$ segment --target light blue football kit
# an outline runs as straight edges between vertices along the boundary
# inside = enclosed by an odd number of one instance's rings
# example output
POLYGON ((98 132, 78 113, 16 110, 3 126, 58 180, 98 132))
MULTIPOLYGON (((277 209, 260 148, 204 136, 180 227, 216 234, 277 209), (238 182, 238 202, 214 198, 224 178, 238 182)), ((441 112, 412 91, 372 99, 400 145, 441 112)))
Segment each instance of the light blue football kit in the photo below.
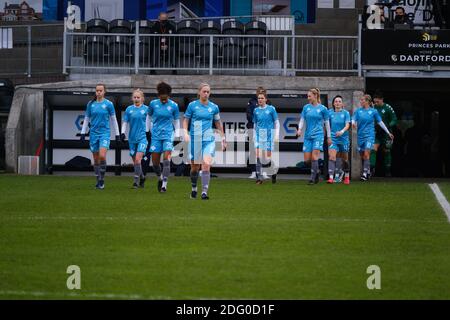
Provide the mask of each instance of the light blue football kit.
POLYGON ((219 107, 210 101, 208 101, 207 105, 203 105, 198 99, 189 104, 184 115, 185 118, 190 119, 190 159, 194 161, 201 161, 205 155, 209 155, 214 158, 215 150, 215 138, 213 128, 213 122, 220 120, 219 107))
POLYGON ((329 113, 327 108, 321 104, 314 106, 311 104, 306 104, 303 108, 301 115, 306 125, 306 129, 304 138, 303 151, 310 153, 314 150, 318 150, 323 151, 324 131, 324 123, 329 120, 329 113))
POLYGON ((278 116, 275 107, 271 105, 266 105, 264 108, 260 106, 254 109, 253 116, 253 123, 255 124, 256 138, 254 141, 255 148, 269 151, 273 150, 274 136, 271 131, 275 129, 275 123, 278 119, 278 116))
POLYGON ((128 140, 129 144, 130 156, 135 156, 137 152, 145 153, 148 143, 146 136, 146 131, 147 127, 146 122, 149 109, 146 105, 142 105, 138 107, 134 105, 129 105, 124 114, 124 118, 123 120, 129 124, 129 129, 128 140))
POLYGON ((366 109, 360 106, 355 112, 352 119, 357 125, 357 131, 358 151, 361 152, 372 149, 375 141, 375 123, 381 122, 382 120, 378 112, 375 108, 370 107, 366 109))
POLYGON ((86 112, 85 116, 89 118, 90 125, 89 138, 90 148, 91 152, 99 152, 99 148, 104 148, 109 149, 110 143, 110 117, 115 115, 115 112, 113 103, 107 99, 105 99, 100 102, 92 101, 87 104, 86 112))
POLYGON ((337 112, 330 108, 329 113, 331 131, 331 135, 332 143, 329 148, 331 150, 335 150, 338 152, 349 152, 349 135, 348 130, 344 132, 344 134, 340 136, 336 136, 336 132, 343 130, 347 124, 350 123, 350 113, 346 110, 342 109, 341 111, 337 112))
POLYGON ((169 99, 166 103, 162 103, 160 99, 151 100, 149 107, 149 115, 152 119, 152 136, 150 148, 151 152, 161 153, 167 151, 173 151, 174 129, 173 121, 179 120, 179 107, 174 101, 169 99))

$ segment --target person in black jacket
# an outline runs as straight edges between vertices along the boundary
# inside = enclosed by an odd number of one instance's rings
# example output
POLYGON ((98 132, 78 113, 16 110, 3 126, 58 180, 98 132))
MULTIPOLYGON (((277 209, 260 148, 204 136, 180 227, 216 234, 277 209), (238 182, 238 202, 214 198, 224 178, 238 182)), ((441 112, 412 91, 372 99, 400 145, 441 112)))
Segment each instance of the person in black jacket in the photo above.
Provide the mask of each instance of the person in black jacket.
MULTIPOLYGON (((155 53, 156 59, 155 63, 157 67, 167 67, 169 63, 169 65, 174 69, 172 73, 176 75, 175 64, 175 37, 166 37, 162 36, 156 38, 156 51, 155 53)), ((176 27, 172 22, 168 20, 168 14, 162 11, 159 15, 158 19, 153 26, 152 31, 153 34, 158 34, 162 35, 169 34, 176 34, 176 27)))
MULTIPOLYGON (((247 124, 246 126, 248 130, 249 142, 249 168, 251 172, 250 179, 256 179, 256 165, 255 163, 256 159, 255 155, 255 151, 253 147, 253 137, 254 139, 253 131, 254 127, 253 118, 253 113, 255 108, 258 107, 258 102, 257 97, 259 93, 265 94, 267 93, 265 88, 261 87, 257 87, 255 96, 250 99, 247 105, 246 112, 247 124)), ((267 176, 263 176, 263 178, 267 179, 267 176)), ((270 104, 269 100, 266 104, 270 104)))

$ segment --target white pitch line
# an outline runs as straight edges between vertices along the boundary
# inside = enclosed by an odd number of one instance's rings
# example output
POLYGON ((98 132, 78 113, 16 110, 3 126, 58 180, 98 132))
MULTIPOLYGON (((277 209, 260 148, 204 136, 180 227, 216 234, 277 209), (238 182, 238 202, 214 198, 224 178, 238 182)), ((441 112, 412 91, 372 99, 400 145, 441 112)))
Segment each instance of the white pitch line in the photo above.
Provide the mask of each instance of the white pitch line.
POLYGON ((272 217, 268 218, 262 217, 251 218, 245 217, 230 218, 229 216, 224 216, 220 217, 216 216, 212 216, 208 217, 204 216, 200 217, 196 216, 133 216, 56 216, 0 216, 0 220, 87 220, 102 220, 111 221, 115 220, 130 221, 144 221, 167 220, 198 220, 209 220, 242 221, 261 221, 284 222, 340 222, 347 223, 345 222, 382 223, 415 223, 419 222, 426 223, 442 223, 437 220, 425 220, 403 219, 374 219, 352 218, 340 217, 320 218, 308 217, 304 218, 300 217, 287 218, 283 217, 272 217))
POLYGON ((439 187, 436 183, 432 183, 434 184, 429 184, 429 186, 435 195, 436 198, 438 202, 444 211, 445 215, 446 214, 449 224, 450 222, 450 205, 443 193, 441 191, 439 187))
MULTIPOLYGON (((27 291, 1 290, 0 292, 0 296, 24 296, 41 298, 48 297, 54 297, 81 298, 113 299, 138 300, 174 300, 174 298, 166 296, 145 296, 137 294, 127 294, 105 293, 96 293, 60 292, 27 291)), ((252 300, 254 299, 240 298, 239 299, 233 298, 226 298, 204 297, 197 297, 187 296, 183 299, 196 300, 252 300)))

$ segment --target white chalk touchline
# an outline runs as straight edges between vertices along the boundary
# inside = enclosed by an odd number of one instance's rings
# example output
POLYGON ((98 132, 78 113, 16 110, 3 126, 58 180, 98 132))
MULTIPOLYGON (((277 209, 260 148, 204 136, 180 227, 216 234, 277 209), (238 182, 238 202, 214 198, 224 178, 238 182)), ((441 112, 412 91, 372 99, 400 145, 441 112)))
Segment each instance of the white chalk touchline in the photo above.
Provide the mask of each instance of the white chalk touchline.
MULTIPOLYGON (((56 297, 79 298, 87 298, 110 299, 115 299, 138 300, 174 300, 174 298, 166 296, 145 296, 137 294, 127 294, 105 293, 92 293, 70 292, 54 292, 32 291, 24 291, 4 290, 0 290, 0 296, 11 296, 46 297, 56 297)), ((242 300, 242 298, 238 299, 232 298, 224 298, 202 297, 195 297, 187 296, 183 299, 194 300, 242 300)), ((246 300, 252 300, 250 299, 243 299, 246 300)))
POLYGON ((0 216, 0 220, 102 220, 143 221, 168 220, 198 220, 196 219, 205 220, 209 219, 212 220, 239 221, 266 221, 281 222, 285 221, 289 222, 293 221, 306 222, 360 222, 369 223, 373 222, 390 223, 396 222, 401 223, 411 222, 414 223, 420 222, 425 223, 442 223, 438 220, 425 220, 403 219, 364 219, 340 217, 333 218, 333 217, 328 218, 312 217, 294 217, 290 218, 276 217, 265 218, 265 217, 248 218, 244 217, 235 217, 233 218, 225 216, 220 217, 216 216, 207 217, 205 216, 199 217, 194 215, 192 216, 117 216, 16 216, 12 215, 10 216, 0 216))
POLYGON ((441 191, 439 187, 436 183, 432 183, 434 184, 429 184, 429 186, 435 195, 436 198, 443 210, 447 217, 449 224, 450 222, 450 205, 443 193, 441 191))

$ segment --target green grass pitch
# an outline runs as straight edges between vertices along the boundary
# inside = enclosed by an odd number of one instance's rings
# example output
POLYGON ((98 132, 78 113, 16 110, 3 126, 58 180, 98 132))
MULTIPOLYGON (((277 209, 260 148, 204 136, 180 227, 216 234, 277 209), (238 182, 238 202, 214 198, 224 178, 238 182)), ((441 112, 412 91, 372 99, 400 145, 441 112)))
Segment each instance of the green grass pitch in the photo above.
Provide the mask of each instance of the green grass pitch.
MULTIPOLYGON (((107 177, 105 191, 93 189, 94 178, 51 176, 28 177, 1 175, 0 183, 0 299, 86 299, 97 298, 188 299, 206 298, 223 299, 450 299, 450 224, 427 184, 423 182, 385 182, 353 183, 349 186, 320 184, 308 187, 304 181, 280 181, 275 185, 267 183, 257 187, 251 180, 214 178, 211 182, 209 201, 189 200, 190 184, 188 178, 170 178, 168 194, 157 194, 154 177, 148 180, 145 189, 131 190, 131 177, 107 177), (381 290, 369 290, 366 285, 367 269, 371 264, 381 267, 381 290), (67 290, 68 265, 78 265, 81 269, 81 290, 67 290)), ((446 195, 450 197, 450 182, 439 184, 446 195)))

